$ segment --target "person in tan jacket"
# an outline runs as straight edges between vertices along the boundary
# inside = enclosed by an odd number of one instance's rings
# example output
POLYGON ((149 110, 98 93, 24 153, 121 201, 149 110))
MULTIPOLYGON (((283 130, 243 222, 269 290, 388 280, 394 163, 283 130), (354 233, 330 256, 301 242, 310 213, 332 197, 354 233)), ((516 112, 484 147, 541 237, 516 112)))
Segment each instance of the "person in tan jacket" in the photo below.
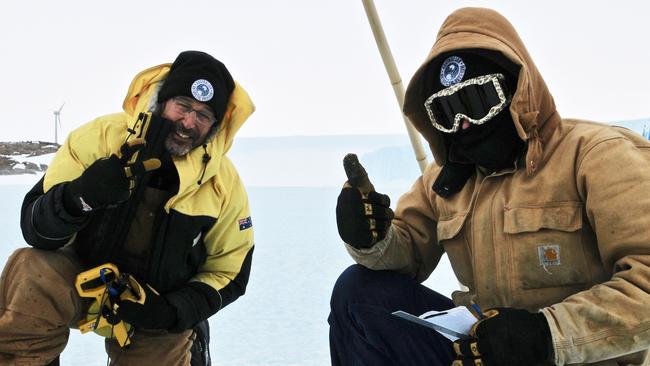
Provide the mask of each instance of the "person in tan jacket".
POLYGON ((357 263, 340 276, 333 290, 329 320, 332 364, 428 365, 650 365, 650 142, 629 130, 581 120, 560 118, 551 94, 513 26, 497 12, 480 8, 463 8, 451 14, 444 23, 424 64, 416 71, 406 91, 404 112, 429 144, 436 160, 399 200, 393 217, 388 197, 373 191, 366 195, 347 183, 337 201, 337 226, 349 252, 357 263), (415 314, 469 304, 473 301, 489 316, 475 324, 469 338, 452 343, 433 331, 390 315, 398 309, 415 314), (453 302, 420 284, 430 275, 446 252, 457 278, 469 290, 452 293, 453 302))

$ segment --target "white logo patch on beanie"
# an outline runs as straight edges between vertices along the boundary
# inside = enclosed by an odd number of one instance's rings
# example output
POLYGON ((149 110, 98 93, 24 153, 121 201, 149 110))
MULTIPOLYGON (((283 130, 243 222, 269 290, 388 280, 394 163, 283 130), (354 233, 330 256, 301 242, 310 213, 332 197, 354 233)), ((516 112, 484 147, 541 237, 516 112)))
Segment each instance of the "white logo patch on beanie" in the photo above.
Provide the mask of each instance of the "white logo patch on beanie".
POLYGON ((466 67, 465 63, 460 57, 456 56, 451 56, 444 61, 441 67, 440 76, 440 80, 442 84, 446 87, 451 85, 456 84, 461 81, 465 73, 466 67))
POLYGON ((198 79, 192 84, 191 89, 191 93, 195 99, 201 102, 205 102, 211 100, 214 95, 214 91, 213 87, 210 82, 204 79, 198 79))

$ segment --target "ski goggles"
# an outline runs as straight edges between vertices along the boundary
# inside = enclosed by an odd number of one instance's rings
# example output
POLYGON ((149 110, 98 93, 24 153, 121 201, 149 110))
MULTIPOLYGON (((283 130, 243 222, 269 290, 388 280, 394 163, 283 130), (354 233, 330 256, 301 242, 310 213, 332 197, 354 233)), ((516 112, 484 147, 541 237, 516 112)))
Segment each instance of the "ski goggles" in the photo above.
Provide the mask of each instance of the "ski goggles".
POLYGON ((476 77, 451 86, 439 91, 427 98, 424 105, 433 126, 440 131, 446 133, 455 133, 459 128, 462 120, 467 119, 471 124, 481 125, 488 121, 504 109, 512 99, 507 93, 504 74, 497 73, 476 77))

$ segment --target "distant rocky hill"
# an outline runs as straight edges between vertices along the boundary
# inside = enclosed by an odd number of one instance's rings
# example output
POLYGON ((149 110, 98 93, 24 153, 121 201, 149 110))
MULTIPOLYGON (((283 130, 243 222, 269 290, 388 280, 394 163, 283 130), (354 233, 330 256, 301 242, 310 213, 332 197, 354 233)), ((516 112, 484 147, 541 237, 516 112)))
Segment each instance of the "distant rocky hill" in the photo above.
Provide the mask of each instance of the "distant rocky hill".
POLYGON ((56 152, 60 145, 51 142, 35 141, 25 141, 21 142, 0 142, 0 175, 31 174, 42 172, 47 168, 47 164, 37 163, 30 161, 35 157, 47 154, 51 154, 56 152))

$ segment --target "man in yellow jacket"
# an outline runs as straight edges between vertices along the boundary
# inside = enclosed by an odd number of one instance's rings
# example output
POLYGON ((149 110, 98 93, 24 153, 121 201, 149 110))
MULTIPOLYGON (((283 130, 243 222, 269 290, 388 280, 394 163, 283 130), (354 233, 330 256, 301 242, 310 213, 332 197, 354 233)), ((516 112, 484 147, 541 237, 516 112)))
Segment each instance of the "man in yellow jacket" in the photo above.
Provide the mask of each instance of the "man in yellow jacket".
POLYGON ((208 54, 196 51, 181 52, 174 63, 156 66, 139 73, 132 82, 123 105, 123 112, 101 117, 73 131, 60 148, 44 176, 26 196, 22 208, 21 226, 26 242, 35 248, 20 248, 7 261, 0 284, 0 364, 58 365, 58 356, 66 345, 70 327, 75 327, 88 316, 89 300, 80 297, 75 288, 75 277, 81 272, 109 262, 128 275, 128 282, 140 290, 137 296, 123 297, 111 288, 105 295, 110 299, 104 314, 110 322, 125 321, 135 330, 129 334, 130 347, 124 349, 112 338, 106 339, 106 349, 114 365, 174 365, 209 364, 207 318, 244 294, 249 276, 253 250, 253 235, 247 195, 235 168, 226 155, 238 130, 254 109, 252 102, 241 86, 235 82, 224 64, 208 54))
POLYGON ((351 256, 360 264, 348 268, 337 281, 331 298, 330 331, 331 356, 333 365, 363 364, 382 365, 474 365, 497 366, 563 364, 618 365, 650 365, 650 188, 650 141, 628 130, 580 120, 560 118, 548 88, 512 25, 499 14, 489 9, 465 8, 452 13, 442 25, 429 56, 413 77, 406 92, 404 111, 429 144, 436 160, 398 201, 394 215, 387 196, 374 192, 364 195, 355 187, 346 186, 338 197, 337 226, 351 256), (470 304, 475 301, 488 317, 475 324, 468 338, 453 343, 427 328, 391 316, 391 311, 402 310, 415 314, 470 304), (452 301, 419 284, 430 275, 445 252, 457 277, 469 290, 453 292, 452 301))

